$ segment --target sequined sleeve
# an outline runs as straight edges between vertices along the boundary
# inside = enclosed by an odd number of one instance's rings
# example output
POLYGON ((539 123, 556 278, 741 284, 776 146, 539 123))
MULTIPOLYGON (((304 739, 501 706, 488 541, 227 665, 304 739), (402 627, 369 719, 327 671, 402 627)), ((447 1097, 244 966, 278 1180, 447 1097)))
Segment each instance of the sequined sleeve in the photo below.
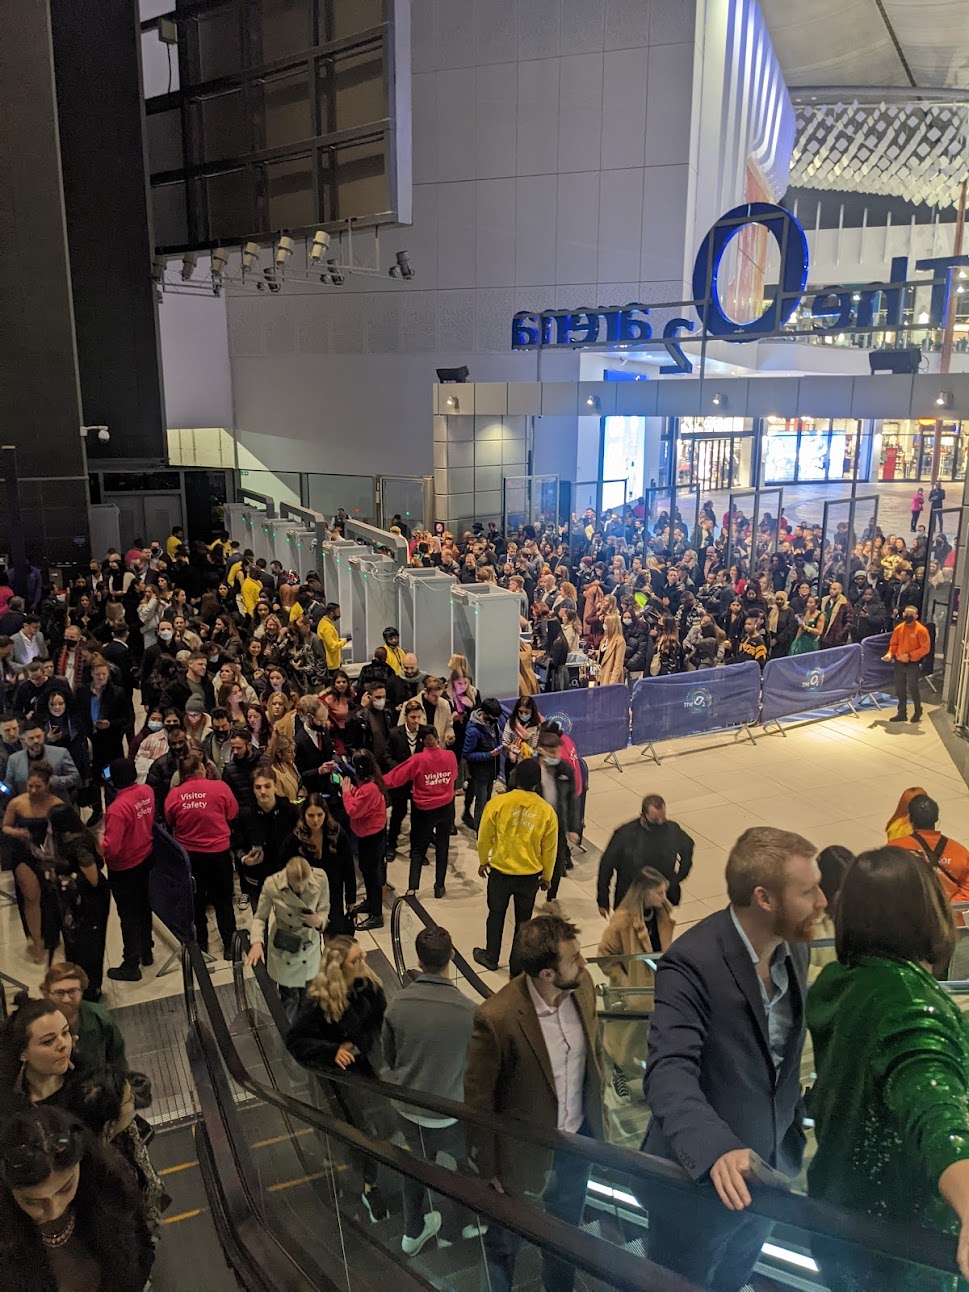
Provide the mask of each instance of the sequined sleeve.
POLYGON ((937 1180, 950 1164, 969 1158, 969 1034, 962 1019, 946 998, 927 993, 922 998, 914 990, 905 1001, 890 1004, 881 1017, 875 1063, 876 1075, 881 1081, 883 1098, 903 1137, 916 1151, 930 1179, 937 1180))

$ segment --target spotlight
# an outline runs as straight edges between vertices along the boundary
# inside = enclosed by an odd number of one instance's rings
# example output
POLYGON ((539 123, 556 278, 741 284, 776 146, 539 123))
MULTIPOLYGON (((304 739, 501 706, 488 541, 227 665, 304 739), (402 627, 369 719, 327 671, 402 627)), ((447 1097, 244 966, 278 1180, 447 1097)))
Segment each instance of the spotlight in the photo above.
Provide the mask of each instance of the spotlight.
POLYGON ((187 281, 191 279, 197 266, 198 254, 194 252, 188 252, 183 255, 182 260, 181 277, 183 281, 187 281))
POLYGON ((152 262, 152 280, 157 283, 163 283, 164 277, 167 267, 167 260, 161 256, 154 256, 152 262))
POLYGON ((311 244, 309 254, 311 262, 318 264, 325 254, 329 247, 331 240, 330 236, 327 232, 320 230, 315 233, 311 244))
POLYGON ((454 396, 449 396, 446 401, 447 406, 455 410, 457 410, 459 406, 457 398, 454 396))
POLYGON ((324 271, 320 276, 320 281, 325 284, 335 286, 339 286, 343 285, 345 278, 339 263, 333 258, 326 260, 326 267, 324 271))
POLYGON ((275 262, 278 267, 284 266, 287 260, 292 253, 294 242, 291 236, 281 235, 276 248, 275 257, 275 262))
POLYGON ((935 400, 936 405, 941 408, 951 408, 953 401, 952 393, 948 391, 940 391, 935 400))
POLYGON ((394 278, 398 277, 407 280, 413 279, 416 274, 410 264, 407 251, 403 250, 396 253, 396 264, 390 267, 388 271, 389 275, 394 278))
POLYGON ((110 442, 110 430, 105 426, 98 427, 97 437, 100 442, 105 443, 110 442))
POLYGON ((257 243, 251 241, 244 244, 242 251, 242 267, 244 272, 251 271, 258 260, 260 250, 257 243))
POLYGON ((600 402, 598 397, 590 394, 585 401, 588 407, 595 409, 599 409, 600 402))
MULTIPOLYGON (((263 271, 263 275, 266 285, 272 293, 276 293, 280 291, 280 285, 275 278, 275 271, 270 267, 266 267, 263 271)), ((263 285, 259 284, 260 288, 263 285)))
POLYGON ((718 392, 714 394, 711 403, 716 407, 726 407, 728 402, 727 397, 718 392))
POLYGON ((467 383, 469 375, 469 370, 467 366, 462 366, 455 368, 448 368, 436 369, 437 378, 440 383, 467 383))
POLYGON ((222 274, 229 262, 229 254, 227 250, 221 247, 211 251, 211 271, 213 276, 222 274))
POLYGON ((920 347, 907 347, 898 349, 883 349, 869 352, 870 371, 872 375, 880 371, 886 371, 899 375, 914 374, 920 370, 923 356, 920 347))

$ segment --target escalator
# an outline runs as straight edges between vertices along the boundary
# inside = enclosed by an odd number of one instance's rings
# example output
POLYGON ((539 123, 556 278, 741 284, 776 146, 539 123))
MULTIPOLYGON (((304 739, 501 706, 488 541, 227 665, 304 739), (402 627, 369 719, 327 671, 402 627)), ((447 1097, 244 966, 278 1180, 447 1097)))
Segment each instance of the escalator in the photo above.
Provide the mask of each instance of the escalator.
MULTIPOLYGON (((290 1058, 281 1039, 285 1021, 274 986, 260 964, 252 976, 242 970, 245 934, 236 948, 236 1015, 228 1021, 197 953, 187 948, 185 966, 194 1072, 206 1086, 202 1116, 205 1132, 219 1134, 254 1217, 250 1227, 294 1260, 304 1281, 279 1286, 370 1288, 391 1278, 400 1287, 478 1289, 485 1261, 482 1240, 431 1242, 416 1257, 403 1254, 400 1187, 405 1178, 430 1187, 435 1204, 462 1206, 477 1227, 502 1225, 523 1238, 514 1287, 539 1286, 543 1250, 575 1264, 578 1288, 681 1289, 688 1285, 646 1260, 649 1201, 660 1190, 696 1198, 698 1192, 676 1165, 580 1136, 542 1134, 532 1127, 475 1113, 464 1106, 353 1075, 309 1073, 290 1058), (456 1116, 466 1133, 502 1135, 538 1154, 566 1153, 584 1161, 591 1174, 582 1226, 572 1228, 546 1215, 539 1203, 505 1197, 442 1156, 432 1164, 401 1149, 390 1098, 415 1113, 456 1116), (360 1198, 360 1165, 364 1160, 376 1168, 391 1214, 372 1224, 360 1198), (357 1105, 351 1126, 342 1093, 352 1086, 357 1105)), ((771 1218, 776 1228, 765 1246, 754 1283, 758 1292, 825 1287, 812 1253, 819 1242, 841 1241, 880 1253, 918 1286, 921 1272, 954 1270, 954 1242, 920 1231, 904 1234, 771 1186, 754 1187, 754 1211, 771 1218)), ((413 898, 396 905, 391 929, 399 975, 404 982, 412 975, 413 932, 434 921, 413 898)), ((480 997, 491 992, 459 955, 454 964, 461 988, 480 997)), ((606 1027, 648 1018, 648 1010, 604 1009, 601 1022, 606 1027)))

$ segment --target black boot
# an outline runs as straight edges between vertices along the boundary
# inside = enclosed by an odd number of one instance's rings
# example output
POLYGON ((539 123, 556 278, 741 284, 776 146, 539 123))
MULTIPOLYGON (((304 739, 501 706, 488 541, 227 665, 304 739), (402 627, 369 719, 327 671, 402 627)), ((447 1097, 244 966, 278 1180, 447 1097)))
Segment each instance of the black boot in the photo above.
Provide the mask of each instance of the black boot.
POLYGON ((142 977, 141 970, 137 964, 123 964, 116 968, 109 968, 106 975, 111 979, 116 981, 135 982, 140 981, 142 977))
POLYGON ((888 720, 889 722, 896 723, 906 722, 907 718, 906 711, 900 710, 888 720))

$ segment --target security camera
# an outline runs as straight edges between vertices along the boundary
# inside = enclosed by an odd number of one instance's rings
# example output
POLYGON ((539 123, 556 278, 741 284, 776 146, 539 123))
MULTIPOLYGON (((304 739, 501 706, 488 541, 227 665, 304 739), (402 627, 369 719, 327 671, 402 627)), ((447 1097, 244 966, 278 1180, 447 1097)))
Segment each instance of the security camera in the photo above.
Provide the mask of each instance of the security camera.
POLYGON ((105 443, 110 442, 110 433, 107 427, 100 427, 97 433, 97 437, 100 442, 105 443))
POLYGON ((410 280, 415 276, 415 272, 410 264, 407 251, 403 250, 396 253, 396 261, 395 265, 391 266, 388 271, 389 276, 396 278, 399 277, 406 280, 410 280))

